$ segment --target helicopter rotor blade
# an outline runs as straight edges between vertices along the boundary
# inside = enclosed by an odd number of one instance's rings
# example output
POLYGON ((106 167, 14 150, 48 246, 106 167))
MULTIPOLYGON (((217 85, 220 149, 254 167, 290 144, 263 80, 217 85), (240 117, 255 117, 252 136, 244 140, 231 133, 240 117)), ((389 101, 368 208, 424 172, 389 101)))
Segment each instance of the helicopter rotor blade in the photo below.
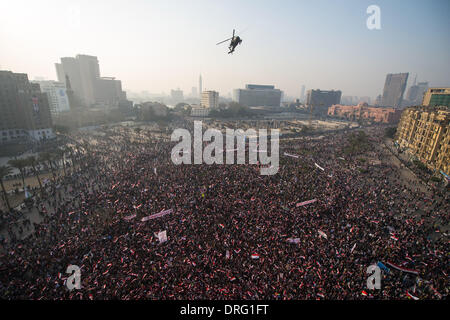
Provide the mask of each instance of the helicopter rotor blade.
POLYGON ((233 38, 229 38, 229 39, 224 40, 216 44, 217 45, 223 43, 232 39, 233 38))

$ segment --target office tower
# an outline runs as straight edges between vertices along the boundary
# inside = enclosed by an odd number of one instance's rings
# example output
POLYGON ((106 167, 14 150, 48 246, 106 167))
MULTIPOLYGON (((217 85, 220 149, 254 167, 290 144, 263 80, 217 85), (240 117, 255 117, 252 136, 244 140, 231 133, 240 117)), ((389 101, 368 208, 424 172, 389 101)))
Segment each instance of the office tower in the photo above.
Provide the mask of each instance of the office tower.
POLYGON ((69 99, 67 95, 66 86, 63 82, 51 81, 39 80, 41 81, 31 81, 34 83, 38 83, 42 92, 46 93, 48 98, 50 110, 51 114, 56 116, 58 114, 65 111, 69 111, 70 109, 69 99))
POLYGON ((429 88, 425 93, 423 99, 423 106, 429 107, 442 106, 450 107, 450 88, 429 88))
POLYGON ((191 92, 191 96, 194 98, 198 97, 197 96, 197 87, 192 87, 191 92))
POLYGON ((305 98, 305 85, 302 85, 300 99, 301 102, 304 102, 305 98))
POLYGON ((8 71, 0 71, 0 143, 4 143, 25 140, 43 140, 54 137, 52 129, 52 122, 49 104, 47 94, 40 91, 39 84, 29 82, 27 74, 15 73, 8 71))
POLYGON ((272 85, 261 85, 247 84, 245 89, 234 89, 234 95, 233 100, 244 106, 253 107, 259 107, 263 106, 270 107, 280 107, 282 95, 282 91, 276 88, 272 85))
POLYGON ((184 98, 183 91, 179 89, 175 90, 171 90, 171 98, 176 102, 180 102, 184 100, 184 98))
POLYGON ((78 102, 78 104, 87 107, 97 106, 109 108, 115 108, 122 103, 127 102, 125 93, 122 89, 121 81, 117 80, 113 77, 100 77, 99 63, 97 57, 93 56, 79 54, 75 58, 71 57, 65 57, 61 58, 61 63, 55 63, 57 76, 59 82, 64 82, 67 88, 67 79, 69 79, 71 87, 73 91, 74 97, 78 102))
POLYGON ((397 74, 387 74, 381 102, 381 106, 388 107, 400 108, 402 101, 409 73, 401 73, 397 74))
POLYGON ((219 93, 215 91, 204 91, 202 94, 201 102, 201 106, 205 108, 216 109, 218 108, 219 102, 219 93))
POLYGON ((202 91, 203 93, 202 88, 202 77, 200 74, 199 79, 199 95, 201 99, 202 96, 202 91))
POLYGON ((416 85, 415 83, 410 87, 408 91, 407 98, 408 102, 412 105, 421 105, 422 103, 423 97, 428 88, 428 82, 420 82, 416 85))
POLYGON ((322 115, 326 115, 328 111, 328 108, 335 104, 340 104, 341 96, 341 90, 334 91, 334 90, 329 91, 317 89, 318 90, 307 90, 307 99, 306 104, 308 108, 312 108, 312 112, 316 114, 322 115))
POLYGON ((96 104, 105 108, 117 108, 122 101, 126 100, 126 93, 122 89, 122 85, 120 80, 117 80, 113 77, 102 77, 97 79, 96 78, 95 95, 95 100, 96 104))

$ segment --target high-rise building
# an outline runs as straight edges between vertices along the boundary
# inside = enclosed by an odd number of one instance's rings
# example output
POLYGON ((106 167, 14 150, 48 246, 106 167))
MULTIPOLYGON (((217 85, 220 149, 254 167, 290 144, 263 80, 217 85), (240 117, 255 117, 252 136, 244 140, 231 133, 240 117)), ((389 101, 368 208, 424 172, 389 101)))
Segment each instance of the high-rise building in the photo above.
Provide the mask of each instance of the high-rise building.
POLYGON ((93 56, 79 54, 75 58, 71 57, 65 57, 61 58, 61 63, 55 63, 58 82, 64 82, 67 88, 67 79, 69 80, 75 98, 79 104, 88 107, 97 105, 105 107, 115 107, 122 103, 126 98, 126 94, 122 90, 121 82, 112 77, 100 77, 99 63, 97 57, 93 56))
POLYGON ((438 106, 445 106, 450 107, 450 88, 429 88, 425 93, 423 97, 423 106, 431 107, 438 106))
POLYGON ((175 90, 171 90, 171 98, 176 102, 180 102, 184 100, 184 98, 183 91, 179 89, 175 90))
POLYGON ((300 101, 303 102, 305 101, 305 85, 302 85, 301 90, 300 101))
POLYGON ((219 102, 219 93, 215 91, 204 91, 202 94, 201 102, 201 106, 205 108, 216 109, 218 108, 219 102))
POLYGON ((66 90, 66 86, 64 83, 50 80, 49 81, 41 80, 39 81, 31 81, 39 84, 41 91, 46 93, 48 98, 49 103, 50 111, 52 115, 56 115, 62 112, 70 110, 70 106, 68 96, 66 90))
POLYGON ((0 143, 4 143, 25 140, 43 140, 54 137, 52 126, 52 121, 47 94, 41 92, 39 84, 29 82, 27 74, 15 73, 8 71, 0 71, 0 143))
POLYGON ((312 108, 312 112, 316 114, 322 115, 326 115, 328 111, 328 108, 335 104, 340 104, 341 96, 342 92, 340 90, 334 91, 336 90, 322 90, 319 89, 315 90, 307 90, 307 96, 306 105, 308 108, 312 108))
POLYGON ((197 98, 197 87, 192 87, 191 91, 191 95, 193 98, 197 98))
POLYGON ((202 77, 200 73, 199 80, 199 95, 201 99, 202 95, 202 91, 203 93, 202 88, 202 77))
POLYGON ((388 74, 386 77, 381 103, 381 106, 387 107, 400 108, 402 103, 403 96, 406 86, 409 73, 401 73, 397 74, 388 74))
POLYGON ((280 107, 282 95, 282 91, 276 88, 272 85, 261 85, 247 84, 245 89, 234 89, 234 95, 233 100, 244 106, 253 107, 259 107, 263 106, 270 107, 280 107))
POLYGON ((411 105, 415 105, 417 106, 422 104, 423 98, 424 95, 428 88, 428 82, 420 82, 417 84, 413 84, 408 90, 407 99, 409 104, 411 105))
POLYGON ((445 173, 446 175, 450 175, 450 111, 445 107, 420 106, 418 107, 411 107, 404 110, 397 128, 396 138, 397 142, 402 149, 424 163, 427 167, 433 170, 438 170, 445 173))

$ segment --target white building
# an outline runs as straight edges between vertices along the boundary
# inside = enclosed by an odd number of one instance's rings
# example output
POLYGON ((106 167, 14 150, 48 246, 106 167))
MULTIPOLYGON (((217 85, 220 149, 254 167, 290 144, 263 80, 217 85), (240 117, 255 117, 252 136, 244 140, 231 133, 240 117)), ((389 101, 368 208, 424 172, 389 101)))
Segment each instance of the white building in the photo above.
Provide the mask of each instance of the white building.
POLYGON ((192 106, 191 111, 191 116, 196 117, 207 117, 209 114, 210 110, 211 109, 200 106, 192 106))
POLYGON ((61 112, 68 111, 70 110, 70 107, 65 85, 63 82, 51 81, 31 81, 40 84, 41 92, 46 93, 48 97, 50 111, 52 115, 56 115, 61 112))
POLYGON ((201 106, 206 108, 217 109, 219 105, 219 93, 215 91, 205 91, 203 92, 202 93, 201 102, 201 106))

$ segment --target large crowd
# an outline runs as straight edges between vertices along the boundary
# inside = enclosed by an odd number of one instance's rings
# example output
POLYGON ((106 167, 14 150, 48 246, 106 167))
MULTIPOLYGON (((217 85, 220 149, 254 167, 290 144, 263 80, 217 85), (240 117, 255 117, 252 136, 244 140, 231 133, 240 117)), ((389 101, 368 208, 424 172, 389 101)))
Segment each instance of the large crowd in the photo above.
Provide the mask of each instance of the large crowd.
POLYGON ((407 299, 445 299, 448 295, 448 237, 440 228, 448 224, 450 205, 448 192, 430 189, 426 193, 413 182, 404 180, 397 167, 390 163, 387 151, 382 148, 383 131, 375 127, 368 134, 371 150, 359 155, 346 155, 343 151, 348 142, 348 132, 338 132, 320 139, 308 138, 280 142, 280 168, 276 175, 263 176, 258 165, 174 165, 169 158, 173 144, 121 126, 104 130, 102 135, 94 136, 88 132, 73 134, 72 138, 80 143, 83 154, 65 175, 57 176, 48 186, 45 196, 36 197, 35 208, 43 218, 43 222, 26 225, 34 231, 26 238, 16 237, 11 229, 9 238, 0 245, 0 298, 7 299, 407 299), (367 288, 367 267, 380 262, 383 266, 380 290, 367 288), (70 264, 81 268, 81 289, 69 290, 65 285, 69 275, 65 271, 70 264), (173 211, 161 217, 142 222, 141 218, 169 209, 173 211), (360 159, 369 156, 382 161, 373 165, 360 159), (157 232, 167 231, 167 241, 160 243, 157 232), (314 199, 318 200, 304 206, 297 204, 314 199))

